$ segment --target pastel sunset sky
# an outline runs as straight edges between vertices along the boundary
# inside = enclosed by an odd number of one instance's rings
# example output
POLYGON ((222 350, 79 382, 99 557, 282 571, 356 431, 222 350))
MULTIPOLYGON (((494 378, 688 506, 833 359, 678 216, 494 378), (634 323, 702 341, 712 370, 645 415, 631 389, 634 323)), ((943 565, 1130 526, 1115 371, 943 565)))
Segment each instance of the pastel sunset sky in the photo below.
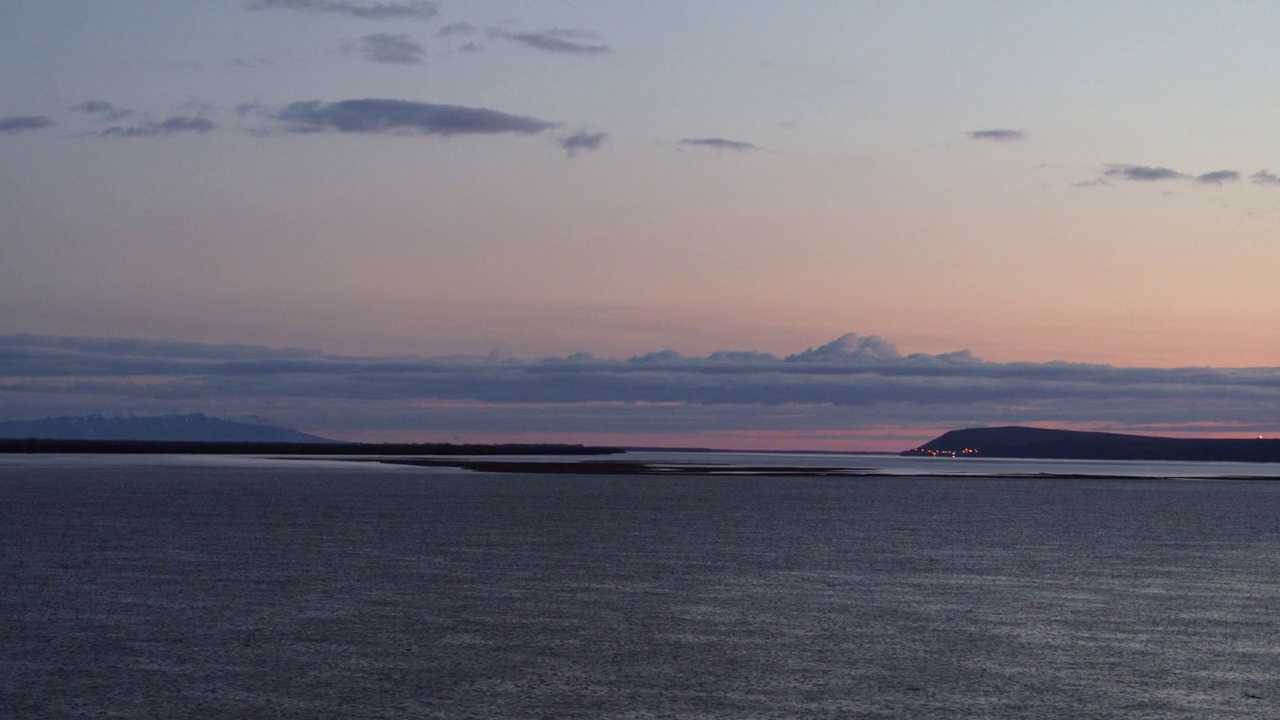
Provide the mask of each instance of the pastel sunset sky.
POLYGON ((334 437, 375 440, 530 440, 759 448, 904 449, 955 426, 1025 424, 1167 434, 1247 436, 1280 432, 1280 5, 1270 2, 700 2, 328 0, 14 0, 0 3, 0 420, 100 412, 249 414, 334 437))

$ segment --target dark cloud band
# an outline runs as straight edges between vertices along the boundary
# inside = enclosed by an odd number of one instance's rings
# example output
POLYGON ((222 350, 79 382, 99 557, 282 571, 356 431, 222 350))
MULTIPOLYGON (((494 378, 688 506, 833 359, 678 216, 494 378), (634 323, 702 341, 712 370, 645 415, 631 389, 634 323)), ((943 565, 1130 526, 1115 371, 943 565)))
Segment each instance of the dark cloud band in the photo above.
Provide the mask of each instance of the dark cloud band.
POLYGON ((674 422, 691 431, 710 432, 729 427, 784 431, 802 427, 818 429, 918 425, 937 428, 978 424, 1105 423, 1111 427, 1233 424, 1238 427, 1280 429, 1272 411, 1280 401, 1280 368, 1128 368, 1072 363, 989 363, 965 351, 937 355, 903 354, 881 337, 851 335, 783 358, 752 351, 727 351, 689 358, 668 349, 620 361, 583 355, 529 360, 476 357, 374 357, 326 355, 315 351, 144 340, 20 335, 0 338, 0 419, 91 412, 104 407, 146 408, 155 411, 253 412, 267 404, 289 410, 307 427, 351 428, 439 422, 448 409, 466 406, 478 425, 493 424, 536 404, 539 427, 554 431, 588 424, 597 431, 670 428, 674 422))
POLYGON ((438 14, 439 3, 425 0, 407 0, 403 2, 379 2, 365 3, 348 0, 257 0, 246 7, 250 10, 283 9, 304 12, 333 13, 359 18, 379 20, 400 19, 431 19, 438 14))
POLYGON ((0 133, 14 134, 42 129, 56 125, 54 121, 46 116, 13 116, 0 118, 0 133))
POLYGON ((1131 165, 1119 165, 1108 165, 1105 176, 1131 181, 1144 182, 1153 182, 1186 178, 1186 175, 1166 167, 1131 165))
POLYGON ((328 103, 320 101, 302 101, 293 103, 271 116, 281 122, 292 132, 333 132, 375 134, 384 133, 406 133, 443 136, 505 133, 534 134, 556 127, 559 123, 482 108, 435 104, 394 99, 357 99, 328 103))

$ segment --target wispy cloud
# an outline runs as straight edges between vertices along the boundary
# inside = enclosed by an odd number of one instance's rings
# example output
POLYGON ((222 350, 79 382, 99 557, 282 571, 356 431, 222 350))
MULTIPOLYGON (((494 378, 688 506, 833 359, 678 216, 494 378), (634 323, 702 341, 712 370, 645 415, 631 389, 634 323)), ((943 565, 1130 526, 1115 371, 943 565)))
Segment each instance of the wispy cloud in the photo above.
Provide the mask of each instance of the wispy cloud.
POLYGON ((1096 178, 1090 180, 1080 181, 1071 183, 1073 187, 1081 188, 1104 187, 1109 187, 1110 183, 1104 178, 1096 178))
POLYGON ((712 138, 685 138, 680 141, 681 145, 696 147, 702 147, 741 152, 759 150, 758 146, 748 142, 735 141, 722 138, 710 137, 712 138))
POLYGON ((395 34, 379 33, 364 36, 362 40, 363 44, 363 56, 367 61, 383 63, 414 65, 421 64, 426 50, 408 34, 395 34))
POLYGON ((1196 182, 1202 184, 1222 185, 1222 184, 1239 181, 1241 177, 1241 173, 1233 170, 1220 170, 1201 174, 1195 177, 1196 182))
POLYGON ((490 31, 490 37, 498 37, 536 49, 554 53, 578 55, 599 55, 613 52, 609 46, 601 43, 583 42, 583 40, 599 40, 596 34, 586 31, 566 29, 556 29, 538 32, 510 32, 498 29, 494 29, 490 31))
POLYGON ((134 114, 132 110, 116 107, 112 103, 101 100, 89 100, 71 107, 70 110, 95 116, 103 122, 112 122, 134 114))
POLYGON ((1025 131, 1013 129, 996 128, 990 129, 972 131, 967 134, 969 138, 975 140, 1001 142, 1010 142, 1019 141, 1025 139, 1026 135, 1025 131))
POLYGON ((1250 176, 1250 181, 1256 184, 1273 185, 1280 185, 1280 176, 1269 172, 1266 170, 1261 170, 1250 176))
POLYGON ((482 108, 435 104, 394 99, 357 99, 328 103, 320 101, 301 101, 292 103, 271 116, 283 123, 290 132, 333 132, 375 134, 400 133, 443 136, 505 133, 534 134, 556 127, 559 123, 482 108))
POLYGON ((164 412, 206 411, 244 414, 272 407, 305 428, 442 427, 483 430, 520 422, 550 431, 631 433, 679 430, 708 433, 731 428, 777 433, 915 425, 933 428, 996 424, 1087 424, 1115 429, 1227 424, 1271 433, 1280 430, 1273 410, 1280 402, 1280 368, 1127 368, 1075 363, 990 363, 964 350, 936 355, 904 354, 883 337, 852 335, 782 358, 754 351, 726 351, 688 358, 668 349, 623 360, 578 355, 555 358, 337 356, 306 350, 145 340, 21 335, 0 337, 0 419, 15 419, 113 409, 164 412))
POLYGON ((284 9, 304 12, 333 13, 359 18, 379 20, 414 18, 419 19, 430 19, 438 15, 439 2, 424 0, 407 0, 400 2, 357 2, 353 0, 256 0, 247 6, 248 10, 284 9))
POLYGON ((558 144, 568 153, 569 157, 574 157, 580 150, 598 150, 608 138, 608 134, 604 132, 590 132, 583 130, 558 139, 558 144))
POLYGON ((255 69, 264 67, 272 64, 270 60, 260 55, 255 55, 250 57, 233 59, 230 63, 233 67, 245 69, 255 69))
POLYGON ((1122 164, 1107 165, 1105 176, 1131 181, 1144 182, 1152 182, 1187 178, 1185 174, 1166 167, 1162 167, 1122 164))
POLYGON ((479 30, 474 26, 465 22, 455 22, 442 26, 436 33, 436 37, 470 37, 478 34, 479 30))
POLYGON ((115 126, 108 128, 99 134, 104 137, 133 138, 152 138, 172 136, 176 134, 193 133, 201 134, 210 132, 215 128, 214 123, 207 118, 195 116, 174 116, 159 122, 147 122, 127 127, 115 126))
POLYGON ((13 134, 37 130, 56 125, 54 121, 46 116, 40 115, 38 116, 18 116, 0 117, 0 133, 13 134))

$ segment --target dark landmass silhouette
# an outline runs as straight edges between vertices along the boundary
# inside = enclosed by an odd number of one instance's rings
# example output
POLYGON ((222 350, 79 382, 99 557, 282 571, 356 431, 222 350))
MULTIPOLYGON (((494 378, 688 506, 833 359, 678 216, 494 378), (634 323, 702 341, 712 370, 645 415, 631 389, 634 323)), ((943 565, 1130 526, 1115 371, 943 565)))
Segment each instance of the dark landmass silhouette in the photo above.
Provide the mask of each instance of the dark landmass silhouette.
POLYGON ((333 440, 269 424, 260 420, 236 421, 195 414, 113 418, 101 415, 49 418, 41 420, 0 422, 0 453, 55 453, 257 455, 386 456, 598 455, 621 453, 621 448, 560 444, 353 443, 333 440))
POLYGON ((66 440, 116 440, 139 441, 329 443, 333 440, 270 424, 257 418, 246 421, 228 420, 200 413, 151 416, 110 417, 99 414, 76 417, 59 417, 28 421, 0 421, 0 438, 32 438, 66 440))
POLYGON ((1280 439, 1212 439, 1178 438, 1009 426, 989 428, 973 428, 950 431, 923 445, 900 453, 905 456, 964 457, 994 457, 1040 459, 1262 462, 1280 462, 1280 439))
POLYGON ((173 454, 309 456, 449 456, 488 455, 601 455, 623 453, 623 448, 595 447, 567 444, 459 444, 437 443, 414 444, 402 443, 391 444, 326 442, 238 442, 52 439, 32 438, 0 438, 0 453, 173 454))

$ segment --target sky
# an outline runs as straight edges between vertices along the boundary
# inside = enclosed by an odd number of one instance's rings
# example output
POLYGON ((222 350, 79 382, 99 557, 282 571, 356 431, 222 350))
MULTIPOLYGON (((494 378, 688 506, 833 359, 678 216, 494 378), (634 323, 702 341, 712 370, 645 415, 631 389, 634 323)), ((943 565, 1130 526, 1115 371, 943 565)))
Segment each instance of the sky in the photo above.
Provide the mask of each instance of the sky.
POLYGON ((0 15, 0 420, 102 412, 251 414, 329 436, 368 440, 555 441, 805 449, 905 449, 953 427, 1006 424, 1232 437, 1280 434, 1280 99, 1280 7, 1268 2, 470 2, 396 0, 2 0, 0 15))

